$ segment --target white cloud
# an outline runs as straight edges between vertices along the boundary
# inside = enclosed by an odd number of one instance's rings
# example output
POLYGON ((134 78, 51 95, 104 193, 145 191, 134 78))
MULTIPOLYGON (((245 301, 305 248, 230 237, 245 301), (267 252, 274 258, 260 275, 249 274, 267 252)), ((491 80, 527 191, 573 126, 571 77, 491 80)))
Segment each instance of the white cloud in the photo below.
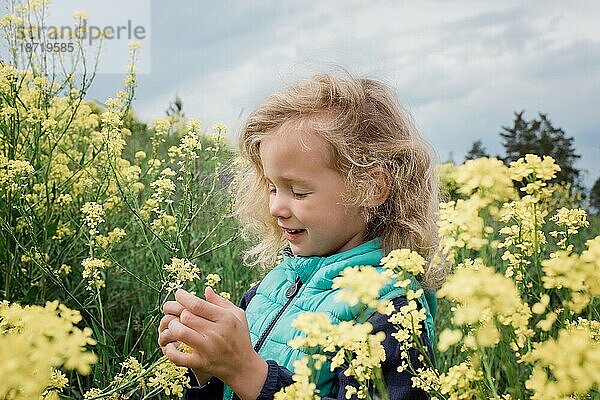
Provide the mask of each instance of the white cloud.
MULTIPOLYGON (((382 79, 395 87, 406 107, 412 111, 418 124, 437 146, 443 159, 451 150, 458 161, 474 140, 482 138, 490 151, 500 152, 498 131, 512 122, 513 112, 525 109, 531 118, 539 111, 547 112, 555 124, 574 136, 576 146, 587 145, 581 166, 591 170, 591 180, 600 172, 600 159, 597 154, 588 156, 595 133, 600 127, 592 105, 600 103, 600 28, 596 22, 600 12, 600 3, 522 2, 422 1, 394 3, 326 2, 316 7, 287 7, 275 2, 271 7, 261 4, 271 12, 260 21, 252 18, 245 23, 259 25, 256 30, 244 25, 219 42, 201 42, 205 31, 212 27, 199 24, 193 36, 188 26, 185 35, 199 38, 193 42, 169 43, 179 48, 153 48, 154 53, 180 54, 186 62, 181 68, 185 75, 172 70, 176 84, 171 86, 154 84, 158 93, 138 99, 137 108, 144 117, 160 115, 177 92, 182 97, 187 115, 239 126, 238 116, 243 108, 244 117, 270 93, 333 63, 345 66, 354 72, 382 79), (189 64, 192 56, 196 57, 198 69, 189 64)), ((235 22, 250 9, 239 10, 242 5, 236 5, 235 22)), ((227 10, 224 6, 222 20, 214 24, 227 24, 227 10)))

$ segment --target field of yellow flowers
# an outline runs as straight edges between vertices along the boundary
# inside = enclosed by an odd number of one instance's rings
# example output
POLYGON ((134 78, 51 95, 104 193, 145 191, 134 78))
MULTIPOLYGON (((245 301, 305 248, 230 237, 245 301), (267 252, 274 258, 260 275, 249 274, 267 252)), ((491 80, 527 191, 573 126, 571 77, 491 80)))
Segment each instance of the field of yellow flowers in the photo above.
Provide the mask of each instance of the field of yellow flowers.
MULTIPOLYGON (((12 50, 10 59, 0 59, 0 308, 0 399, 75 399, 178 398, 188 383, 184 370, 164 360, 156 344, 156 330, 163 302, 180 286, 199 293, 207 285, 235 301, 264 271, 241 268, 238 256, 242 243, 231 215, 231 185, 235 160, 221 123, 206 129, 201 122, 174 116, 155 120, 148 126, 138 122, 130 108, 136 84, 134 63, 139 47, 133 42, 123 89, 102 105, 86 99, 86 92, 93 81, 93 72, 74 64, 73 70, 51 75, 44 60, 16 51, 15 27, 44 8, 44 2, 13 2, 12 12, 0 19, 3 39, 12 50)), ((343 301, 363 303, 388 314, 398 329, 394 336, 407 349, 416 346, 426 367, 415 370, 406 352, 403 367, 415 373, 414 383, 438 399, 600 399, 600 326, 597 303, 600 290, 600 225, 596 216, 592 221, 568 187, 551 182, 559 168, 549 156, 531 154, 507 166, 495 158, 483 158, 456 165, 439 166, 446 197, 439 214, 440 252, 435 261, 449 266, 453 272, 438 293, 441 302, 436 325, 437 339, 434 361, 419 340, 424 315, 415 304, 420 292, 411 290, 405 273, 420 274, 426 261, 417 254, 400 248, 381 260, 389 273, 383 277, 367 267, 345 271, 334 283, 343 290, 343 301), (395 313, 379 298, 377 288, 390 278, 406 285, 409 304, 395 313)), ((359 398, 371 398, 367 388, 371 382, 384 392, 378 369, 385 356, 379 335, 372 335, 369 324, 353 323, 334 325, 321 314, 304 314, 295 323, 307 336, 291 345, 328 350, 332 367, 346 364, 361 386, 354 391, 359 398)), ((326 359, 319 351, 295 364, 295 384, 278 394, 279 398, 315 399, 313 377, 326 359)), ((79 14, 75 25, 86 17, 79 14)))

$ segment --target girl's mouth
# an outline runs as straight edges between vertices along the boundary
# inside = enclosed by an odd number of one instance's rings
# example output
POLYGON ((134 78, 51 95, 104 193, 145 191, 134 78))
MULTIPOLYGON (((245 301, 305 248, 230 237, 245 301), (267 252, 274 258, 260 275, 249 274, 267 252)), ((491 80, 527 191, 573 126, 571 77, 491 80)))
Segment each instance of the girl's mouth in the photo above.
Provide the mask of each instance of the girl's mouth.
POLYGON ((293 241, 297 240, 304 234, 306 230, 304 229, 284 229, 285 237, 288 241, 293 241))

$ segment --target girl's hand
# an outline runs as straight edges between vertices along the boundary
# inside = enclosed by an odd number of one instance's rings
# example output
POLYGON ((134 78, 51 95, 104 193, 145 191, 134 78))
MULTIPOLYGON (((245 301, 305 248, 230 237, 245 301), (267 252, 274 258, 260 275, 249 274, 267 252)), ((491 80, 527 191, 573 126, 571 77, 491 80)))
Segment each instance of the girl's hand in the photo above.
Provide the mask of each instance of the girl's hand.
MULTIPOLYGON (((176 349, 180 347, 180 342, 175 339, 168 328, 169 323, 173 320, 178 320, 180 315, 184 308, 181 304, 176 301, 167 301, 163 306, 163 312, 165 315, 160 321, 158 331, 159 335, 158 340, 159 345, 164 355, 167 355, 166 350, 166 346, 171 343, 176 349)), ((212 376, 191 368, 200 386, 205 385, 212 376)))
POLYGON ((165 346, 169 343, 173 343, 176 348, 181 344, 173 338, 168 328, 168 324, 174 319, 178 319, 180 315, 184 308, 178 302, 174 301, 167 301, 163 306, 163 313, 165 314, 160 321, 158 331, 159 336, 158 339, 158 343, 164 355, 165 353, 165 346))
POLYGON ((245 311, 217 294, 208 286, 205 291, 206 300, 201 299, 181 289, 175 293, 176 301, 184 308, 179 313, 179 317, 168 320, 169 339, 164 348, 164 354, 175 364, 188 367, 218 377, 227 384, 243 399, 257 399, 264 384, 268 370, 268 365, 254 350, 251 342, 245 311), (194 349, 193 354, 186 354, 178 351, 174 341, 184 342, 194 349))

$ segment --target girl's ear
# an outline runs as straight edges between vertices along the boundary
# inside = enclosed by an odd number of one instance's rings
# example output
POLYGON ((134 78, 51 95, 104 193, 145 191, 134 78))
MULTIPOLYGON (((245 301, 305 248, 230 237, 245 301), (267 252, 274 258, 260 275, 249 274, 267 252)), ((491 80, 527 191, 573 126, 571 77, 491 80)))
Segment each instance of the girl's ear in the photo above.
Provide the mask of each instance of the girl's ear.
POLYGON ((391 190, 392 182, 390 174, 384 169, 380 167, 375 168, 371 169, 370 174, 374 177, 375 185, 371 192, 371 196, 366 200, 366 206, 370 208, 374 208, 379 206, 385 202, 389 196, 391 190))

